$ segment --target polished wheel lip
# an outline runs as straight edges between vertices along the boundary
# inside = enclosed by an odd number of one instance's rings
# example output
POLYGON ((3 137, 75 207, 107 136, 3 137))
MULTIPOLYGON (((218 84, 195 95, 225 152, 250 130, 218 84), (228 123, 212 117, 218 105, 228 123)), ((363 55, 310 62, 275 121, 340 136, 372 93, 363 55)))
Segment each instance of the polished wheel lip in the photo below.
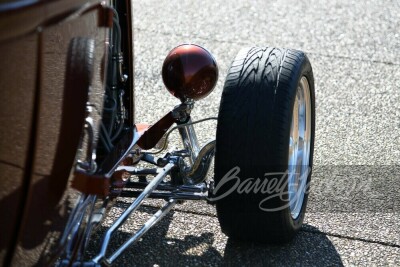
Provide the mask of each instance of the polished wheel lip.
POLYGON ((288 165, 288 197, 291 216, 295 221, 299 216, 303 205, 308 176, 310 169, 310 158, 311 136, 311 95, 309 83, 306 77, 304 75, 300 80, 295 96, 290 133, 288 165))

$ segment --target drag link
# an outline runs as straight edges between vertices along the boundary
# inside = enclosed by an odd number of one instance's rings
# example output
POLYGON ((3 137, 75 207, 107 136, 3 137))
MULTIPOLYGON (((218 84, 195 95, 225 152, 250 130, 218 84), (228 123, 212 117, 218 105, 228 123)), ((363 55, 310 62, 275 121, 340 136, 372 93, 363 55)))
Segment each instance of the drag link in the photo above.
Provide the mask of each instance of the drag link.
MULTIPOLYGON (((156 189, 156 190, 165 191, 186 192, 198 192, 200 193, 208 191, 204 184, 191 186, 189 185, 184 185, 176 186, 168 184, 160 184, 156 189)), ((125 188, 136 189, 143 189, 149 184, 146 182, 130 182, 130 181, 126 183, 125 188)))
MULTIPOLYGON (((162 199, 167 200, 171 199, 182 200, 207 200, 208 195, 203 193, 204 194, 198 193, 177 192, 154 192, 149 195, 149 198, 154 199, 162 199)), ((132 198, 137 196, 141 193, 137 191, 124 191, 120 193, 120 197, 132 198)))

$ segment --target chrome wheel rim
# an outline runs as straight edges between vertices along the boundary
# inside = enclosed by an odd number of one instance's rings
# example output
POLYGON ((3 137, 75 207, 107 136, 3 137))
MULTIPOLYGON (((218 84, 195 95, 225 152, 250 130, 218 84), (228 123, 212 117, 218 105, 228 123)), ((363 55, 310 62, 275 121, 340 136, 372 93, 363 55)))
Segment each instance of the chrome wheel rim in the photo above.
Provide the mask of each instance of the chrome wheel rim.
POLYGON ((290 133, 288 167, 288 186, 289 206, 292 218, 296 220, 299 216, 303 205, 308 175, 309 174, 311 130, 311 101, 309 84, 307 78, 303 76, 298 85, 293 110, 290 133))

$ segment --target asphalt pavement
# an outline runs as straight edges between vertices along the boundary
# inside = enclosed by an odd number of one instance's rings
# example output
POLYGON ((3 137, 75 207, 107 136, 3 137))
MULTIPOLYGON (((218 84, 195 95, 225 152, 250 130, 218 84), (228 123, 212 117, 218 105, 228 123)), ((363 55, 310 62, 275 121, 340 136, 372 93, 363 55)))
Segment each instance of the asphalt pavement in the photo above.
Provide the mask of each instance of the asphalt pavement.
MULTIPOLYGON (((305 51, 310 59, 314 72, 316 93, 316 130, 314 167, 309 204, 304 226, 293 242, 283 246, 271 246, 233 242, 221 232, 214 207, 204 202, 189 202, 179 205, 138 243, 133 246, 116 262, 117 266, 325 266, 400 266, 400 69, 400 0, 366 1, 346 0, 320 1, 316 0, 226 1, 182 1, 138 0, 133 2, 134 16, 135 84, 137 121, 153 123, 179 102, 164 89, 160 73, 163 61, 169 50, 182 43, 195 43, 203 46, 213 53, 219 65, 220 75, 216 89, 206 98, 196 103, 192 118, 199 119, 217 115, 224 80, 231 61, 242 47, 257 46, 285 47, 305 51)), ((145 206, 116 233, 117 243, 128 237, 145 219, 161 205, 161 201, 147 201, 145 206)), ((216 122, 208 122, 195 127, 201 142, 214 138, 216 122)), ((119 199, 103 226, 105 227, 128 206, 128 199, 119 199)))

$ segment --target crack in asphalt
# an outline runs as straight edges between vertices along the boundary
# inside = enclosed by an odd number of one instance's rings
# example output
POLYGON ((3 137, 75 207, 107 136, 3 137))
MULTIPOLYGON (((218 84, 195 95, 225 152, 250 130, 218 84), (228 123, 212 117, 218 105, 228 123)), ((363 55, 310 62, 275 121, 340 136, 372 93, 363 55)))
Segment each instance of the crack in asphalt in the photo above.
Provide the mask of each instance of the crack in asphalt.
MULTIPOLYGON (((368 239, 364 238, 347 236, 348 235, 337 234, 329 232, 324 232, 320 231, 301 228, 300 231, 308 233, 321 235, 328 236, 357 241, 373 244, 376 244, 384 246, 396 248, 400 248, 400 245, 395 243, 382 241, 368 239)), ((218 217, 214 214, 205 212, 187 211, 189 210, 180 209, 175 207, 173 210, 177 212, 202 216, 205 216, 217 218, 218 217)), ((148 208, 160 209, 161 208, 153 205, 146 204, 141 205, 148 208)))
POLYGON ((390 242, 381 241, 366 239, 365 238, 353 237, 345 235, 331 233, 327 232, 323 232, 314 230, 312 230, 301 228, 300 231, 314 234, 318 234, 326 236, 330 236, 340 238, 351 240, 364 242, 373 244, 377 244, 390 247, 396 248, 400 248, 400 245, 390 242))
MULTIPOLYGON (((206 37, 200 36, 194 34, 190 35, 191 36, 177 33, 169 32, 162 32, 135 27, 135 30, 145 32, 156 34, 159 34, 167 36, 174 35, 176 36, 188 38, 187 37, 200 39, 208 41, 225 43, 232 44, 237 44, 242 45, 249 46, 253 45, 250 43, 237 41, 227 40, 221 40, 213 38, 206 37)), ((387 61, 374 60, 370 60, 358 58, 356 58, 348 56, 334 55, 317 53, 313 52, 305 51, 306 54, 317 56, 332 58, 336 58, 355 61, 361 62, 374 63, 382 64, 392 66, 400 66, 400 63, 387 61)))

